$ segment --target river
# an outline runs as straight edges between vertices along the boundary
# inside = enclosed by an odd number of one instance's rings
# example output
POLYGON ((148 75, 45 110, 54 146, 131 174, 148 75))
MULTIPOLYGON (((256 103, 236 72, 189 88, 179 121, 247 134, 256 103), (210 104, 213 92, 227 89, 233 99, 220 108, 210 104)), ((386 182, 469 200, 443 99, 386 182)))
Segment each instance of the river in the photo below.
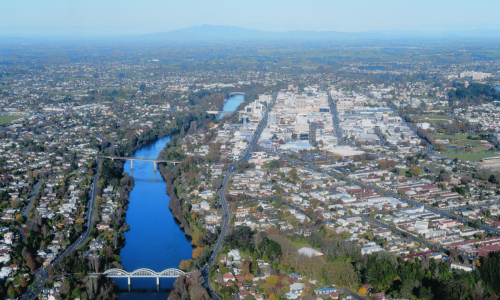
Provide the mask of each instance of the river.
MULTIPOLYGON (((235 94, 228 98, 224 105, 223 111, 235 111, 238 107, 240 104, 244 102, 244 95, 235 94)), ((221 114, 219 117, 219 119, 223 118, 225 114, 221 114)))
MULTIPOLYGON (((159 172, 155 175, 152 162, 134 161, 133 176, 136 184, 130 194, 130 201, 126 219, 127 224, 131 226, 129 231, 125 233, 126 243, 120 254, 123 268, 130 272, 140 268, 148 268, 157 272, 170 268, 177 268, 181 260, 191 258, 192 248, 189 240, 175 221, 171 212, 168 207, 170 198, 166 193, 166 183, 162 178, 159 172)), ((169 290, 173 287, 173 279, 160 279, 161 291, 157 293, 156 278, 132 278, 132 293, 121 293, 119 299, 125 300, 132 299, 167 299, 169 290)), ((135 152, 132 157, 156 159, 161 151, 170 140, 170 137, 164 137, 151 144, 143 147, 135 152)), ((119 289, 128 290, 127 279, 116 279, 119 289)), ((129 160, 124 167, 125 172, 131 173, 129 160)))
MULTIPOLYGON (((148 268, 154 271, 159 272, 169 268, 177 268, 181 260, 190 259, 192 254, 192 248, 190 242, 178 225, 168 207, 170 198, 166 193, 166 183, 162 178, 159 172, 155 175, 152 162, 134 161, 133 166, 133 176, 136 184, 130 194, 130 201, 126 219, 127 224, 131 226, 129 231, 125 233, 126 243, 120 254, 123 268, 129 272, 142 268, 148 268)), ((174 279, 160 279, 160 291, 157 291, 156 278, 132 278, 132 292, 122 292, 118 295, 120 300, 144 299, 163 300, 168 298, 169 292, 173 287, 174 279)), ((164 137, 134 152, 131 157, 156 159, 161 151, 170 140, 170 137, 164 137)), ((224 105, 223 111, 234 111, 244 100, 244 95, 232 95, 224 105)), ((121 290, 128 290, 127 279, 114 279, 121 290)), ((123 170, 131 174, 130 161, 127 161, 123 170)))

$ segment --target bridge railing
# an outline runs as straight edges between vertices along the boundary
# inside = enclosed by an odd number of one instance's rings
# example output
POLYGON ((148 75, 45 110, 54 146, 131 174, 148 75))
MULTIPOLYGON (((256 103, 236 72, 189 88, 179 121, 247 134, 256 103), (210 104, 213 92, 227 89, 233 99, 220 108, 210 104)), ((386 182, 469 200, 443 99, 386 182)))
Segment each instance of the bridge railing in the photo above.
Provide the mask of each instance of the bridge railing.
POLYGON ((122 269, 118 269, 114 268, 115 269, 110 269, 101 274, 107 277, 111 278, 128 277, 177 277, 181 275, 186 275, 190 274, 178 269, 171 268, 158 272, 145 268, 138 269, 132 272, 128 272, 122 269))

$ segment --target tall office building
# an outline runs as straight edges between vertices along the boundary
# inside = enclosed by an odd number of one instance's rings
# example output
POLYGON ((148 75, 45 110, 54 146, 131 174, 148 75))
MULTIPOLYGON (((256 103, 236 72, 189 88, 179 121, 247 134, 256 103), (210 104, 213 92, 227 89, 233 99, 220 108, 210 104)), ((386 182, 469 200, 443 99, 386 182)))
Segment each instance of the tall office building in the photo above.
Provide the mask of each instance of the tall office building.
POLYGON ((304 96, 297 96, 296 98, 295 105, 296 109, 305 109, 306 107, 306 97, 304 96))

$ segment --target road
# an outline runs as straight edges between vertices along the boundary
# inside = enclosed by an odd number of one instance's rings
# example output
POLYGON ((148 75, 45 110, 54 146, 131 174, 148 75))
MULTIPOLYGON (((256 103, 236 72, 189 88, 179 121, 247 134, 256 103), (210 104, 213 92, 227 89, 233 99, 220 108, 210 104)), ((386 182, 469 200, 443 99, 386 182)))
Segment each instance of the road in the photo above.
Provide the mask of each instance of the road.
POLYGON ((23 231, 19 228, 15 226, 10 226, 10 229, 16 230, 20 234, 23 244, 26 244, 26 237, 23 231))
POLYGON ((337 104, 333 102, 333 100, 329 92, 328 94, 329 104, 331 112, 333 117, 333 121, 335 132, 337 137, 337 141, 338 145, 343 145, 344 143, 343 137, 342 130, 340 127, 340 121, 338 117, 337 104))
MULTIPOLYGON (((96 170, 96 174, 92 178, 92 183, 90 187, 90 199, 87 204, 86 229, 78 238, 78 239, 61 253, 50 265, 40 270, 35 279, 35 284, 30 288, 23 294, 22 299, 32 299, 36 298, 41 291, 45 281, 51 276, 47 273, 52 267, 56 265, 65 257, 70 253, 76 249, 84 245, 90 234, 91 229, 91 222, 92 216, 94 212, 94 208, 96 197, 96 189, 97 187, 99 170, 96 170)), ((99 166, 100 159, 98 159, 97 166, 99 166)))
MULTIPOLYGON (((347 294, 351 296, 355 299, 360 300, 366 300, 366 297, 363 297, 357 294, 346 288, 338 288, 339 291, 343 293, 347 294)), ((344 299, 343 297, 342 299, 344 299)))
POLYGON ((402 230, 398 228, 387 224, 378 220, 371 219, 366 215, 362 215, 363 218, 368 221, 376 224, 379 226, 387 228, 397 232, 400 234, 421 244, 423 244, 430 248, 434 248, 439 251, 443 252, 447 251, 443 247, 437 246, 411 233, 402 230))
POLYGON ((407 126, 411 129, 424 141, 425 141, 427 147, 427 151, 426 151, 428 155, 433 155, 434 153, 434 149, 432 145, 428 140, 421 136, 420 135, 415 127, 407 122, 405 119, 400 116, 396 108, 393 103, 389 102, 386 103, 392 108, 394 112, 398 114, 398 115, 402 120, 405 124, 407 126))
POLYGON ((271 103, 266 110, 256 129, 248 146, 242 157, 237 161, 230 165, 224 179, 220 190, 218 194, 224 213, 224 217, 221 228, 221 231, 217 240, 213 247, 212 253, 207 263, 201 270, 201 272, 204 278, 205 285, 212 299, 221 300, 214 291, 214 289, 211 285, 209 278, 209 268, 215 260, 219 251, 221 250, 223 241, 227 233, 231 217, 231 213, 225 198, 229 183, 237 165, 250 159, 254 148, 257 144, 261 134, 266 125, 268 114, 272 109, 277 99, 278 93, 274 93, 272 102, 271 103))
POLYGON ((35 186, 33 193, 30 198, 30 200, 28 204, 24 210, 22 214, 22 215, 24 218, 28 218, 29 212, 34 201, 41 185, 42 181, 40 180, 39 179, 35 186))

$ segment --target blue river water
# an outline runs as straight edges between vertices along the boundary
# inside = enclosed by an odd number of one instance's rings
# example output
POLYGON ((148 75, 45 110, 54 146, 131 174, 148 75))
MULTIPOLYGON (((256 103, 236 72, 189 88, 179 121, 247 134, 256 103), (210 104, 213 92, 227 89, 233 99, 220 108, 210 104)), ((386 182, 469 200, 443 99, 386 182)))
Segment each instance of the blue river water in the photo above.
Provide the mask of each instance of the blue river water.
MULTIPOLYGON (((242 95, 237 94, 232 96, 225 102, 223 110, 226 111, 235 111, 238 107, 240 104, 244 102, 244 96, 242 95)), ((219 117, 219 119, 223 118, 225 114, 221 114, 219 117)))
MULTIPOLYGON (((177 268, 181 260, 191 259, 192 248, 188 239, 175 221, 171 212, 168 207, 170 198, 166 193, 166 183, 162 178, 159 172, 155 175, 152 162, 140 161, 133 161, 133 174, 130 169, 131 164, 128 160, 124 167, 125 172, 132 173, 136 184, 130 194, 130 201, 126 221, 131 230, 125 233, 126 243, 120 254, 123 268, 129 272, 142 268, 147 268, 157 272, 170 268, 177 268)), ((160 279, 160 292, 157 292, 156 278, 132 278, 132 293, 121 293, 119 299, 166 299, 168 295, 168 290, 172 289, 174 279, 160 279)), ((160 152, 170 140, 170 137, 164 137, 149 145, 145 146, 134 153, 132 157, 156 159, 160 152)), ((115 281, 121 290, 128 289, 127 279, 116 279, 115 281)))
MULTIPOLYGON (((135 185, 130 194, 130 203, 127 211, 126 222, 130 227, 130 231, 125 233, 126 243, 120 254, 123 268, 129 272, 142 268, 147 268, 157 272, 170 268, 177 268, 181 260, 190 259, 192 255, 192 248, 190 242, 174 219, 172 214, 168 207, 170 198, 166 193, 166 183, 162 178, 159 172, 155 175, 152 162, 140 161, 133 161, 133 174, 130 168, 132 164, 128 160, 124 167, 124 171, 134 175, 135 185)), ((132 278, 131 292, 122 292, 118 295, 120 300, 150 299, 157 300, 164 300, 168 298, 169 292, 173 287, 174 279, 160 279, 160 288, 158 292, 155 278, 132 278)), ((170 140, 170 137, 164 137, 134 152, 131 157, 156 159, 161 151, 170 140)), ((233 95, 224 105, 224 111, 234 111, 244 100, 243 95, 233 95)), ((127 279, 114 279, 116 283, 122 291, 128 290, 127 279)))

